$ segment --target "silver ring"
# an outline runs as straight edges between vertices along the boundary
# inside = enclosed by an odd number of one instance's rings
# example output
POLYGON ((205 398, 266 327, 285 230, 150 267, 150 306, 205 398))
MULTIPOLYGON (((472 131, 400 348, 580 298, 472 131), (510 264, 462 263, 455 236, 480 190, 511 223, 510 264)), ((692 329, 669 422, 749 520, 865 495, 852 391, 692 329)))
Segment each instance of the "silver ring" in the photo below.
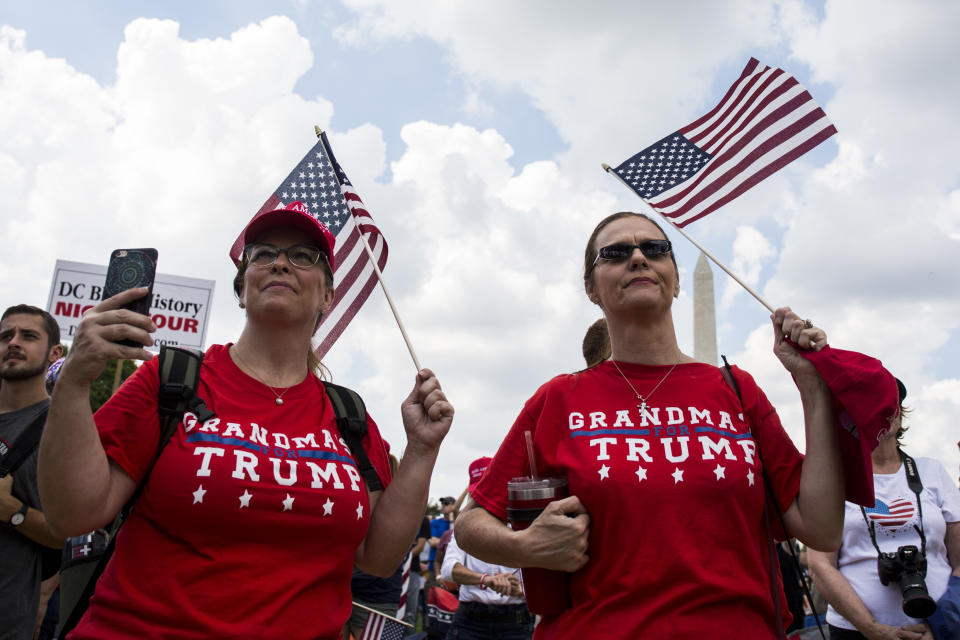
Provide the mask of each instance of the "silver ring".
POLYGON ((808 318, 804 320, 804 329, 812 329, 814 326, 811 319, 808 318))

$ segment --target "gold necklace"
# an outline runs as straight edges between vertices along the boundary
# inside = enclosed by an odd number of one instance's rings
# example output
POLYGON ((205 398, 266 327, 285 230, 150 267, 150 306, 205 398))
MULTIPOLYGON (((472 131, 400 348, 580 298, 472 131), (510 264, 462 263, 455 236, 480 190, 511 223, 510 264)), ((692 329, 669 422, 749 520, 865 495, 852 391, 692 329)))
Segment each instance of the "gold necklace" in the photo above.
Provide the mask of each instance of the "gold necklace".
POLYGON ((274 388, 263 381, 260 375, 240 356, 239 351, 234 344, 232 352, 240 362, 245 367, 252 373, 254 378, 264 386, 270 390, 276 398, 275 403, 279 406, 283 405, 283 397, 292 387, 285 388, 283 392, 278 394, 274 388))
POLYGON ((611 359, 611 362, 634 393, 640 402, 637 406, 641 416, 647 408, 647 401, 656 391, 673 371, 679 363, 679 361, 673 365, 658 383, 654 386, 652 390, 647 393, 645 397, 641 395, 627 377, 625 376, 615 360, 611 359))

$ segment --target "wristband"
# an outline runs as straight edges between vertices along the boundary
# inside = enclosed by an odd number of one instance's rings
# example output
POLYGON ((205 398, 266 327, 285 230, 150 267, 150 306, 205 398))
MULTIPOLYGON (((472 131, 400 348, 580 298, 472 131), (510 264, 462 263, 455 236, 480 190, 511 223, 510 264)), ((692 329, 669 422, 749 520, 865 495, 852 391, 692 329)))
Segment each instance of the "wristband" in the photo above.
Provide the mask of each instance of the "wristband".
POLYGON ((485 590, 488 588, 483 582, 484 578, 485 578, 489 575, 487 574, 482 574, 480 578, 479 586, 481 590, 485 590))

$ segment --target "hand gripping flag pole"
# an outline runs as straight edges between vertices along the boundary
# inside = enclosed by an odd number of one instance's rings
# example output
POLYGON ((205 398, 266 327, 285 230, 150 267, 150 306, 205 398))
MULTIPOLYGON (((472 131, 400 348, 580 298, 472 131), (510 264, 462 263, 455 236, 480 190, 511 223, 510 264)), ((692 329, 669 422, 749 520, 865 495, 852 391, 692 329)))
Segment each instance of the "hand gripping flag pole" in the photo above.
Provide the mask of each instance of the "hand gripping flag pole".
POLYGON ((715 108, 696 120, 635 154, 614 168, 603 164, 604 169, 615 176, 762 304, 772 312, 773 307, 681 229, 682 227, 718 209, 836 133, 836 128, 804 87, 794 78, 783 70, 765 65, 751 57, 740 75, 715 108))
MULTIPOLYGON (((375 273, 399 328, 407 348, 419 373, 422 368, 391 295, 385 283, 382 272, 373 253, 363 230, 358 221, 354 217, 353 221, 357 228, 360 239, 375 273)), ((345 175, 335 159, 324 132, 319 127, 315 125, 315 133, 321 141, 334 169, 333 173, 339 187, 343 192, 345 175)), ((347 205, 353 210, 353 199, 347 198, 347 205)))
MULTIPOLYGON (((773 314, 775 308, 764 298, 725 265, 714 256, 690 235, 668 218, 662 215, 641 198, 651 212, 655 213, 659 218, 665 221, 696 247, 708 258, 724 271, 773 314)), ((631 187, 606 163, 602 163, 602 166, 605 171, 615 177, 629 188, 631 187)))

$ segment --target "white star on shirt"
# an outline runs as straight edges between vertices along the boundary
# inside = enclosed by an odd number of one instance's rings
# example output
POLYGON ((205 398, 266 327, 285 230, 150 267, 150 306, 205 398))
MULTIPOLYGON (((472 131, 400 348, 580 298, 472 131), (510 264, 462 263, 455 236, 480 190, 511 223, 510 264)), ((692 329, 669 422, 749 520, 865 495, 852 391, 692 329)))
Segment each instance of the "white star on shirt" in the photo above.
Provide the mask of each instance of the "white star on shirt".
POLYGON ((601 481, 602 480, 609 477, 609 473, 610 467, 604 464, 599 470, 598 472, 600 476, 601 481))
POLYGON ((718 464, 714 471, 717 480, 722 479, 720 478, 725 478, 725 468, 719 464, 718 464))
POLYGON ((639 467, 637 471, 635 473, 638 477, 638 481, 642 481, 647 478, 647 474, 646 469, 642 468, 644 467, 639 467))
POLYGON ((748 480, 749 486, 753 486, 754 484, 754 475, 751 469, 747 474, 747 478, 748 480))
POLYGON ((193 491, 193 496, 194 500, 193 504, 202 503, 204 494, 208 491, 202 488, 202 483, 194 493, 193 491))
POLYGON ((363 507, 362 503, 358 503, 357 510, 356 508, 357 518, 358 520, 362 518, 363 511, 363 507))
POLYGON ((239 508, 248 508, 250 503, 250 499, 252 498, 252 494, 251 494, 245 489, 244 493, 240 497, 239 495, 239 500, 240 504, 239 508))
POLYGON ((681 470, 677 467, 673 473, 672 475, 675 481, 675 484, 677 484, 682 481, 683 481, 683 471, 681 470))
POLYGON ((334 504, 328 497, 326 501, 323 505, 323 515, 331 515, 334 504))
POLYGON ((292 510, 293 503, 295 499, 288 494, 287 492, 286 497, 282 502, 283 506, 283 511, 287 511, 292 510))

